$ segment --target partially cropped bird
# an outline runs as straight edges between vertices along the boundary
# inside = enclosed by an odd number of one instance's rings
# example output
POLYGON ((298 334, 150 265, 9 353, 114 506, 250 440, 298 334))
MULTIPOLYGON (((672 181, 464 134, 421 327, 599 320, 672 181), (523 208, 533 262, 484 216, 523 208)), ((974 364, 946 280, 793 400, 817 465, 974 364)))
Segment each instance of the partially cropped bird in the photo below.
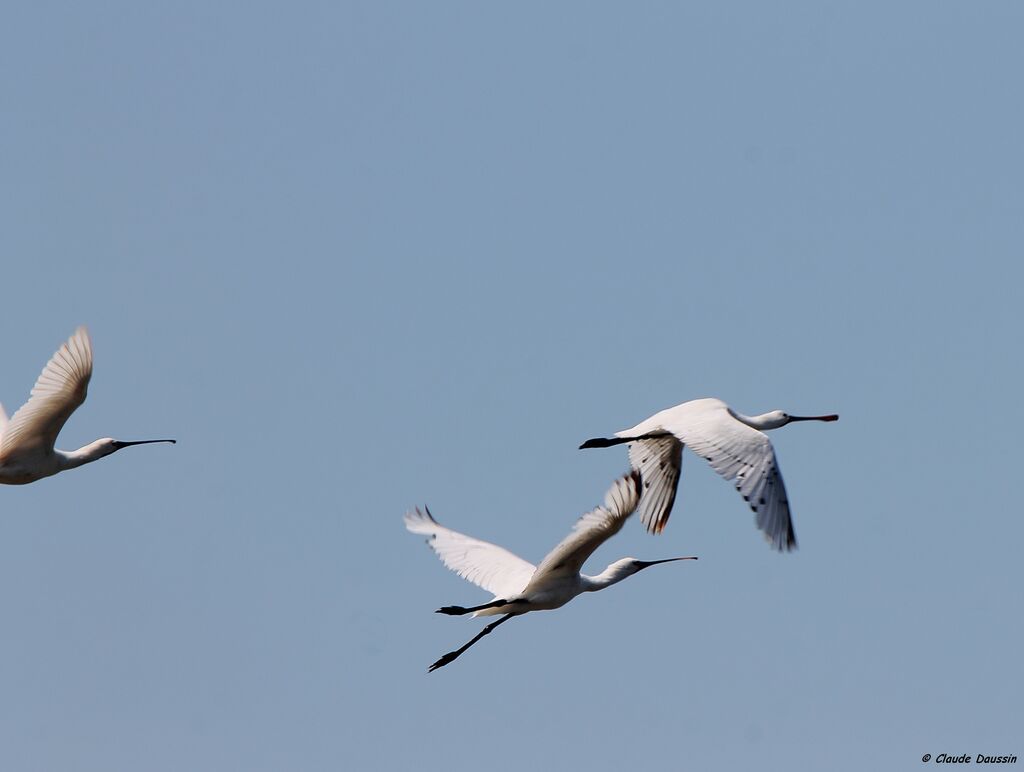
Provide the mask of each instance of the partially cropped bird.
POLYGON ((436 613, 480 616, 503 615, 500 619, 485 626, 480 633, 462 647, 443 656, 429 667, 431 672, 450 663, 499 625, 514 617, 533 611, 559 608, 581 593, 604 589, 646 568, 660 563, 696 559, 692 556, 642 562, 629 556, 614 562, 595 577, 579 573, 586 559, 605 541, 620 530, 626 519, 635 511, 639 498, 639 476, 636 472, 617 479, 605 495, 605 504, 583 515, 574 526, 573 531, 564 539, 536 566, 500 547, 445 528, 435 521, 428 510, 417 509, 406 514, 405 523, 409 531, 428 536, 428 543, 446 566, 494 595, 490 602, 472 607, 448 606, 438 609, 436 613))
POLYGON ((755 513, 756 523, 775 550, 784 551, 794 549, 797 545, 787 496, 771 442, 762 430, 771 430, 796 421, 837 421, 839 415, 793 416, 779 410, 753 416, 741 415, 719 399, 705 398, 686 402, 659 412, 631 428, 616 432, 613 438, 595 438, 585 441, 579 449, 598 448, 627 443, 631 466, 642 475, 644 489, 639 508, 641 521, 650 533, 660 533, 665 527, 673 506, 680 474, 682 449, 686 445, 709 462, 715 471, 734 484, 755 513))
POLYGON ((57 436, 70 416, 85 400, 93 365, 91 342, 86 327, 79 327, 66 343, 61 346, 46 365, 32 389, 30 399, 8 420, 6 413, 0 404, 0 484, 26 484, 96 460, 128 446, 164 442, 175 443, 174 439, 123 441, 107 438, 100 439, 74 451, 59 450, 54 447, 57 436))

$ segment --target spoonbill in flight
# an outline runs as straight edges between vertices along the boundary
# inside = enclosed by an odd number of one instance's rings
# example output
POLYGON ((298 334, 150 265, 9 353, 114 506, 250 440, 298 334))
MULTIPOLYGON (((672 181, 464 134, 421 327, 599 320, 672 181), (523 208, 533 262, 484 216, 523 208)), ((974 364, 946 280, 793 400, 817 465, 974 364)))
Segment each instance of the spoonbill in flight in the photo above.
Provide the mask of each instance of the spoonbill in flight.
POLYGON ((581 593, 601 590, 655 564, 697 558, 682 557, 651 561, 642 561, 627 557, 614 562, 598 575, 591 577, 580 573, 583 564, 600 545, 620 530, 624 522, 635 510, 640 497, 638 473, 634 472, 615 481, 605 496, 605 504, 583 515, 569 534, 536 566, 500 547, 445 528, 435 521, 428 510, 417 509, 404 515, 408 531, 428 536, 428 543, 447 567, 495 596, 490 602, 473 607, 445 606, 436 612, 451 615, 504 616, 488 625, 464 646, 443 656, 430 666, 429 672, 449 664, 496 627, 514 617, 533 611, 559 608, 581 593))
POLYGON ((61 346, 46 365, 33 387, 29 400, 8 420, 6 413, 0 404, 0 484, 26 484, 99 459, 131 445, 165 442, 174 443, 174 439, 160 440, 121 441, 110 438, 99 439, 75 451, 63 451, 54 448, 57 436, 70 416, 85 400, 93 364, 91 341, 85 327, 79 327, 66 343, 61 346))
POLYGON ((813 420, 838 421, 839 415, 792 416, 778 409, 754 417, 740 414, 718 399, 706 398, 689 401, 657 413, 633 427, 615 433, 614 438, 593 438, 584 442, 579 449, 601 448, 628 442, 630 465, 642 475, 644 492, 639 506, 641 521, 650 533, 659 533, 664 529, 672 509, 680 473, 682 448, 686 445, 710 463, 713 469, 736 486, 755 514, 756 523, 775 550, 786 551, 796 548, 796 540, 784 485, 770 440, 762 431, 778 428, 792 422, 813 420))

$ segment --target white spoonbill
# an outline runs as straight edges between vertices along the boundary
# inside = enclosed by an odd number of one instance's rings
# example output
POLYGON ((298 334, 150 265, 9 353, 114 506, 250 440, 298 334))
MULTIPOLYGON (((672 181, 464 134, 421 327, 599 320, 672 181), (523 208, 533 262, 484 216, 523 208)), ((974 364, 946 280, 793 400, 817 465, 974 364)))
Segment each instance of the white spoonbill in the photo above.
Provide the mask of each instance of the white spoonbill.
POLYGON ((614 438, 595 438, 585 441, 579 448, 597 448, 629 443, 630 465, 642 475, 644 491, 639 507, 641 520, 649 532, 659 533, 664 529, 672 509, 680 473, 682 448, 686 445, 710 463, 714 470, 726 479, 733 482, 755 513, 756 523, 776 550, 787 551, 797 546, 784 485, 770 440, 762 431, 778 428, 792 422, 813 420, 836 421, 839 415, 792 416, 778 409, 754 417, 740 414, 719 399, 705 398, 689 401, 657 413, 633 427, 615 433, 614 438))
POLYGON ((29 400, 8 420, 6 413, 0 404, 0 484, 26 484, 96 460, 127 446, 163 442, 175 443, 174 439, 160 440, 121 441, 110 438, 99 439, 75 451, 63 451, 54 448, 57 436, 70 416, 85 400, 93 365, 91 342, 86 327, 79 327, 66 343, 61 346, 46 365, 33 387, 29 400))
POLYGON ((502 618, 488 625, 464 646, 443 656, 429 667, 430 672, 449 664, 494 628, 513 617, 533 611, 559 608, 581 593, 604 589, 650 566, 667 562, 696 559, 696 557, 682 557, 651 561, 642 561, 627 557, 614 562, 598 575, 591 577, 580 573, 583 564, 602 543, 620 530, 624 522, 635 510, 639 500, 639 475, 634 472, 615 481, 605 496, 605 504, 583 515, 574 526, 573 531, 564 539, 536 566, 500 547, 451 530, 437 523, 428 510, 417 509, 404 515, 407 530, 429 536, 428 543, 446 566, 471 582, 494 594, 490 602, 475 607, 448 606, 437 609, 438 614, 488 616, 504 614, 502 618))

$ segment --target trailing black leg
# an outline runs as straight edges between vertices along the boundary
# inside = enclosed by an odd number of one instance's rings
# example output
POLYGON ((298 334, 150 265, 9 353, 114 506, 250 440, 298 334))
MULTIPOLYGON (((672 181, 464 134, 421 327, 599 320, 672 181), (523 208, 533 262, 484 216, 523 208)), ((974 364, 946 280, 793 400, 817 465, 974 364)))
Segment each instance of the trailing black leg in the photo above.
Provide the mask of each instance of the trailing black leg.
POLYGON ((437 609, 435 613, 440 613, 450 615, 463 615, 486 609, 495 608, 499 608, 511 602, 505 599, 501 599, 488 603, 473 607, 448 606, 437 609))
POLYGON ((510 613, 484 627, 477 635, 466 644, 460 648, 444 655, 429 667, 428 672, 431 672, 450 663, 456 659, 469 648, 499 625, 518 614, 510 613))
POLYGON ((595 438, 589 439, 579 446, 579 449, 600 448, 604 448, 636 441, 656 438, 665 435, 665 432, 655 432, 634 437, 616 438, 595 438))
POLYGON ((630 440, 614 438, 593 438, 587 440, 579 446, 579 449, 599 448, 604 448, 627 442, 630 440))

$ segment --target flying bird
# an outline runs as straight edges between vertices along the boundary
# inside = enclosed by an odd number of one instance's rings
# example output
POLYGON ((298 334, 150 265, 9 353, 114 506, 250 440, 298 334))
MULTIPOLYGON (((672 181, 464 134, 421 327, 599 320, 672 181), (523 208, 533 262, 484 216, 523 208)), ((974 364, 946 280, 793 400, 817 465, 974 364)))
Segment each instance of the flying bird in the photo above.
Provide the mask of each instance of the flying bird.
POLYGON ((30 399, 9 419, 0 404, 0 484, 26 484, 99 459, 128 446, 163 442, 176 443, 174 439, 122 441, 104 437, 74 451, 65 451, 54 448, 57 436, 70 416, 85 400, 93 365, 91 340, 85 326, 79 328, 57 351, 46 365, 31 391, 30 399))
POLYGON ((429 672, 449 664, 496 627, 514 617, 533 611, 559 608, 581 593, 602 590, 652 565, 681 560, 696 560, 695 556, 642 562, 629 556, 614 562, 596 577, 580 574, 583 564, 600 545, 620 530, 624 522, 636 509, 640 496, 639 475, 634 472, 616 480, 605 496, 605 503, 582 516, 568 535, 536 566, 500 547, 451 530, 437 523, 426 508, 422 511, 418 508, 404 515, 408 531, 428 536, 428 543, 446 566, 467 580, 492 593, 495 597, 487 603, 472 607, 448 606, 440 608, 436 612, 450 615, 503 616, 490 624, 464 646, 443 656, 430 666, 429 672))
POLYGON ((665 527, 673 506, 680 474, 682 450, 685 445, 708 461, 714 470, 724 478, 734 483, 755 514, 756 523, 775 550, 788 551, 797 546, 787 495, 771 442, 762 431, 778 428, 797 421, 837 421, 839 415, 793 416, 777 409, 754 417, 740 414, 719 399, 706 398, 689 401, 657 413, 633 427, 615 433, 614 438, 595 438, 585 441, 579 449, 600 448, 627 443, 631 467, 641 474, 644 489, 639 508, 641 521, 650 533, 660 533, 665 527))

